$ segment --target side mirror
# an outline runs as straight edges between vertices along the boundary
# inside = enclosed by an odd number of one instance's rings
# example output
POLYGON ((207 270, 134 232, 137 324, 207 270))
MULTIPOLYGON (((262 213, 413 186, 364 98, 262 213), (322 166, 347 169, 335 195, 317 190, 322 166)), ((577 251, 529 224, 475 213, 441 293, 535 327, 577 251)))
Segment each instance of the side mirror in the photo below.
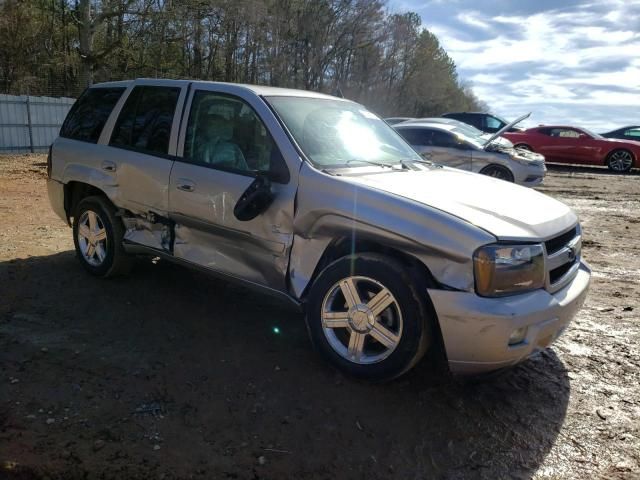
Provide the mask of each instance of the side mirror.
POLYGON ((258 175, 241 196, 234 207, 234 216, 241 221, 248 221, 255 218, 266 210, 271 204, 274 198, 274 194, 272 190, 271 182, 268 177, 262 174, 258 175))

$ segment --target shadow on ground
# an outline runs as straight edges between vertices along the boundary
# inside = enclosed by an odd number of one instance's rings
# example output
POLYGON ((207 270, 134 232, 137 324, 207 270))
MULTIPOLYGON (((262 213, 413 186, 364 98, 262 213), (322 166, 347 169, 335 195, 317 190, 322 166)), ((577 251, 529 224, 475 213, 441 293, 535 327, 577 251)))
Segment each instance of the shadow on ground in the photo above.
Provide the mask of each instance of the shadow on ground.
POLYGON ((301 316, 271 299, 170 264, 141 260, 130 277, 114 280, 99 280, 86 275, 70 251, 59 254, 0 263, 0 367, 3 385, 0 403, 0 477, 17 478, 469 478, 528 478, 537 470, 558 435, 565 416, 570 388, 565 368, 552 349, 499 376, 475 381, 450 381, 437 375, 426 362, 392 384, 377 385, 355 382, 329 369, 311 349, 301 316))

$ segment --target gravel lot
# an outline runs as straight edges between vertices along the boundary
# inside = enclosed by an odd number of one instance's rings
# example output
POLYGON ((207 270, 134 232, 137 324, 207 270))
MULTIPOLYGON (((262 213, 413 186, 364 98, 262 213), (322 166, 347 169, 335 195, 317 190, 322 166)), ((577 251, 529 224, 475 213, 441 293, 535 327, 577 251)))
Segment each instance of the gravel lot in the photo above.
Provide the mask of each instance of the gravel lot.
POLYGON ((141 260, 129 278, 100 281, 85 274, 74 257, 70 230, 50 210, 45 187, 45 156, 0 156, 0 478, 20 479, 201 478, 205 479, 464 478, 640 478, 640 175, 613 176, 600 169, 553 169, 540 190, 569 204, 582 217, 585 255, 595 272, 588 302, 561 340, 540 355, 501 375, 472 381, 448 380, 424 362, 408 375, 386 386, 355 382, 329 369, 311 349, 300 314, 273 300, 167 263, 141 260))

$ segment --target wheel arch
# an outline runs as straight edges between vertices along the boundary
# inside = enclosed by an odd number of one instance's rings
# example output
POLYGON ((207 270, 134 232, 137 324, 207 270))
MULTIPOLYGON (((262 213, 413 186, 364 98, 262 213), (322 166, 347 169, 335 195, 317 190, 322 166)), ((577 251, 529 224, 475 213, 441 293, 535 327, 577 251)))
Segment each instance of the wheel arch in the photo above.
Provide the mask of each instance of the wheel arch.
POLYGON ((373 239, 353 239, 346 236, 342 236, 334 239, 326 246, 300 298, 304 304, 309 291, 315 280, 326 267, 335 261, 346 256, 355 254, 374 253, 392 258, 408 270, 411 277, 416 283, 419 289, 424 295, 421 300, 427 313, 433 320, 430 326, 433 337, 433 350, 428 354, 444 372, 448 372, 446 350, 438 317, 433 304, 426 289, 441 288, 449 289, 437 281, 426 264, 415 256, 388 245, 381 241, 373 239))
POLYGON ((64 184, 64 208, 66 215, 68 224, 71 225, 71 219, 78 203, 83 199, 90 196, 98 196, 102 197, 107 201, 112 204, 112 203, 107 194, 103 190, 96 186, 82 181, 76 181, 74 180, 64 184))
POLYGON ((310 287, 318 276, 329 264, 338 259, 352 254, 375 253, 393 258, 404 266, 408 268, 414 278, 417 279, 421 278, 426 288, 437 288, 439 284, 427 266, 420 260, 416 257, 410 254, 393 247, 387 245, 383 242, 374 239, 352 238, 342 236, 332 240, 325 248, 300 298, 304 299, 310 287))
POLYGON ((632 157, 632 168, 639 166, 637 165, 638 155, 634 151, 626 146, 615 146, 608 151, 604 157, 604 161, 603 165, 608 166, 610 158, 612 154, 618 151, 624 151, 629 153, 632 157))
POLYGON ((488 164, 481 169, 478 173, 480 174, 487 175, 486 172, 493 168, 498 169, 504 170, 510 176, 510 180, 508 181, 515 182, 515 175, 513 171, 508 167, 502 164, 498 163, 495 162, 495 161, 488 164))

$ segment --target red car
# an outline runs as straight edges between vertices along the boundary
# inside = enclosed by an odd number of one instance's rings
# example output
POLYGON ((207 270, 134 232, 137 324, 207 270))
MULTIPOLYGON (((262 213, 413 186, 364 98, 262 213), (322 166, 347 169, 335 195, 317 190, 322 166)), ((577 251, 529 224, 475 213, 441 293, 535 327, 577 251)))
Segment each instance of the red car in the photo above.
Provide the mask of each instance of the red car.
POLYGON ((637 162, 640 157, 640 142, 606 138, 584 129, 566 126, 540 126, 520 132, 507 132, 502 135, 510 140, 514 146, 527 149, 543 155, 548 162, 571 163, 589 165, 607 165, 611 171, 621 173, 626 172, 635 166, 639 166, 637 162))

